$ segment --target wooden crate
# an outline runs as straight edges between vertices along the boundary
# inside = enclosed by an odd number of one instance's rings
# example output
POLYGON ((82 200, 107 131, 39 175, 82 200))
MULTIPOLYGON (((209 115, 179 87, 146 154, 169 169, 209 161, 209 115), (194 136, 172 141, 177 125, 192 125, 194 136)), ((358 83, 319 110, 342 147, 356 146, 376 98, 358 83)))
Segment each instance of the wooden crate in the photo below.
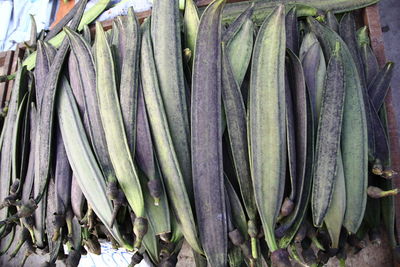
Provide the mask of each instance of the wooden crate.
MULTIPOLYGON (((0 52, 0 75, 8 75, 12 73, 12 66, 14 55, 14 51, 7 51, 3 52, 0 52)), ((0 83, 0 108, 4 108, 4 101, 8 92, 11 91, 7 88, 9 88, 9 84, 13 82, 12 81, 8 81, 6 82, 0 83)))

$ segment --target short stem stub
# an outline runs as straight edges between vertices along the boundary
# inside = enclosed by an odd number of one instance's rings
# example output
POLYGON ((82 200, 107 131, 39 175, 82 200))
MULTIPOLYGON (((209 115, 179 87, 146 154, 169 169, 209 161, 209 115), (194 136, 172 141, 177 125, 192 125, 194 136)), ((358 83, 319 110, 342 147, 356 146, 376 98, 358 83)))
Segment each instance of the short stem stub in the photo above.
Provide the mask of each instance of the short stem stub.
POLYGON ((257 237, 258 233, 257 226, 255 220, 249 220, 248 223, 248 233, 251 239, 251 245, 252 257, 255 259, 259 258, 258 257, 257 244, 257 237))
POLYGON ((134 244, 134 248, 135 250, 139 250, 140 249, 143 238, 147 232, 148 230, 148 222, 146 218, 142 217, 136 217, 135 221, 134 222, 134 226, 133 230, 136 237, 134 244))
POLYGON ((399 190, 397 188, 389 190, 384 191, 378 187, 373 186, 369 186, 367 190, 367 193, 369 197, 374 198, 382 198, 384 197, 397 195, 399 190))

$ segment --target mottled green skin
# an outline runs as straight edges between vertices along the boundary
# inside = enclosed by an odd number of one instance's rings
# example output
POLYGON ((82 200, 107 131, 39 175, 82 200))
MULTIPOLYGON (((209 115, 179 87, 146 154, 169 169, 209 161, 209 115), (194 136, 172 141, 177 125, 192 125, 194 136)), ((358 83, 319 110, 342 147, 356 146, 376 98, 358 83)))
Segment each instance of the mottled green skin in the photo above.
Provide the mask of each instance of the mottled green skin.
POLYGON ((343 69, 343 60, 340 53, 340 48, 336 48, 331 56, 328 65, 325 80, 325 87, 323 92, 322 101, 317 134, 315 162, 314 168, 312 200, 311 198, 313 221, 315 226, 321 227, 327 211, 330 205, 333 193, 337 175, 337 164, 338 154, 340 150, 340 142, 345 95, 345 89, 343 69))
POLYGON ((164 105, 165 112, 173 145, 182 173, 185 184, 189 197, 192 201, 193 184, 192 180, 191 171, 190 139, 189 116, 184 77, 182 59, 181 33, 180 30, 178 0, 169 1, 155 0, 153 4, 151 22, 151 34, 156 71, 159 83, 160 92, 164 105))
POLYGON ((250 158, 255 197, 258 209, 264 230, 266 240, 271 251, 278 250, 274 234, 276 219, 279 213, 284 192, 286 163, 285 92, 284 70, 285 54, 285 8, 281 5, 266 19, 260 29, 254 46, 250 85, 249 116, 250 158))
MULTIPOLYGON (((111 202, 106 195, 106 185, 102 174, 85 133, 76 104, 67 80, 64 77, 61 83, 62 88, 58 97, 58 102, 57 111, 61 130, 68 158, 79 185, 88 202, 93 209, 97 216, 107 228, 120 245, 125 245, 125 244, 115 224, 113 228, 109 227, 112 216, 112 206, 111 202)), ((126 248, 133 248, 129 246, 126 248)))
MULTIPOLYGON (((198 240, 196 227, 193 213, 191 207, 189 197, 185 187, 184 181, 178 160, 174 148, 171 135, 169 130, 167 118, 165 113, 164 106, 159 87, 152 50, 149 28, 147 24, 142 30, 141 58, 140 62, 141 76, 144 97, 150 125, 153 135, 154 147, 157 155, 164 180, 166 189, 174 214, 177 218, 176 222, 179 226, 180 230, 191 247, 199 253, 203 253, 198 240)), ((173 228, 175 219, 171 223, 173 228)))
POLYGON ((112 60, 112 54, 106 39, 104 31, 100 23, 97 21, 96 26, 95 56, 96 60, 96 88, 98 99, 98 103, 108 151, 118 182, 125 195, 128 202, 137 217, 142 217, 145 215, 144 206, 144 201, 141 187, 136 167, 134 164, 129 148, 124 127, 119 100, 117 93, 114 73, 114 66, 112 60))
POLYGON ((344 67, 345 93, 346 93, 344 105, 341 139, 341 146, 346 188, 346 209, 344 225, 349 232, 356 233, 361 224, 365 209, 367 196, 368 166, 368 147, 366 118, 362 93, 362 85, 356 67, 349 50, 344 42, 336 33, 312 19, 307 18, 312 30, 317 36, 321 44, 325 57, 329 57, 331 54, 336 42, 339 42, 341 46, 341 51, 344 67))
POLYGON ((337 175, 335 184, 333 190, 332 199, 324 220, 325 223, 332 241, 332 248, 338 248, 340 235, 341 230, 346 208, 346 196, 345 179, 343 169, 343 164, 341 155, 341 151, 339 151, 337 162, 337 175))
POLYGON ((240 188, 241 194, 247 214, 251 220, 256 219, 257 209, 254 197, 250 169, 248 146, 246 120, 246 111, 240 90, 233 73, 229 59, 227 54, 225 53, 226 49, 223 48, 222 71, 222 96, 230 143, 236 175, 240 188))
POLYGON ((71 57, 75 57, 78 59, 76 68, 69 68, 70 74, 76 77, 84 90, 79 93, 83 94, 83 103, 79 103, 79 98, 76 97, 78 105, 83 104, 84 112, 85 112, 83 122, 91 144, 92 145, 97 159, 107 182, 115 181, 116 179, 115 174, 107 148, 106 140, 103 126, 102 125, 100 111, 98 103, 98 96, 96 90, 96 80, 95 63, 89 43, 84 40, 82 36, 72 31, 68 28, 63 29, 69 38, 72 50, 71 57))
MULTIPOLYGON (((9 102, 8 111, 3 131, 2 132, 3 138, 2 142, 0 158, 1 158, 0 165, 0 199, 2 200, 9 195, 9 191, 11 183, 12 173, 12 149, 13 141, 12 143, 14 128, 16 127, 15 122, 17 117, 19 106, 25 93, 27 89, 27 83, 26 68, 20 66, 17 72, 15 81, 10 101, 9 102)), ((6 219, 8 214, 8 207, 4 207, 4 208, 0 210, 0 220, 6 219)), ((3 227, 1 231, 2 232, 5 227, 3 227)))
POLYGON ((368 94, 366 82, 364 66, 361 59, 359 52, 358 47, 356 36, 356 29, 355 20, 353 15, 351 12, 344 14, 340 21, 339 28, 339 33, 341 37, 346 44, 349 50, 357 69, 361 83, 364 102, 365 112, 367 120, 368 143, 369 149, 369 153, 370 161, 372 161, 377 157, 376 152, 377 154, 375 143, 376 145, 376 138, 373 124, 374 116, 371 104, 370 105, 368 94))
POLYGON ((121 76, 119 94, 122 114, 128 143, 132 157, 135 155, 136 137, 136 123, 139 79, 140 69, 139 71, 140 47, 140 32, 139 23, 131 7, 128 12, 128 15, 125 20, 119 19, 122 28, 120 32, 120 44, 123 48, 120 54, 121 76))
POLYGON ((137 142, 135 156, 138 166, 143 172, 139 172, 139 175, 144 193, 146 209, 149 216, 149 220, 156 234, 168 233, 171 232, 170 217, 170 211, 166 192, 164 187, 163 180, 155 154, 152 139, 143 93, 142 88, 139 88, 138 97, 137 124, 137 142), (154 200, 149 191, 149 189, 146 183, 153 179, 159 179, 162 192, 158 205, 155 205, 154 200))
POLYGON ((253 12, 253 5, 250 5, 224 32, 222 39, 226 46, 226 50, 235 80, 240 87, 242 83, 250 62, 253 48, 254 40, 254 24, 251 19, 253 12))

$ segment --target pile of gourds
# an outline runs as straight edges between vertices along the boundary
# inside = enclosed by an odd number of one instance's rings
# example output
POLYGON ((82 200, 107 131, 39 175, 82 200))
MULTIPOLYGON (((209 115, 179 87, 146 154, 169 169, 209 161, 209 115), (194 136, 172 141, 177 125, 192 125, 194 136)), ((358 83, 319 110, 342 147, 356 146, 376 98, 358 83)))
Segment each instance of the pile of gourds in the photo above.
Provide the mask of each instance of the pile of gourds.
POLYGON ((380 228, 383 224, 391 244, 395 248, 393 195, 398 194, 390 179, 398 174, 391 168, 390 149, 384 100, 389 87, 394 65, 391 61, 380 69, 370 46, 367 27, 357 29, 353 13, 343 13, 375 3, 367 0, 305 1, 255 1, 226 4, 224 0, 216 0, 200 11, 192 0, 186 0, 183 12, 179 10, 179 1, 153 0, 152 14, 141 25, 131 8, 126 16, 115 18, 112 29, 105 31, 97 21, 94 36, 87 25, 105 9, 108 1, 100 1, 83 15, 87 0, 81 0, 53 30, 36 35, 34 22, 31 39, 26 44, 26 54, 15 75, 1 80, 15 79, 11 99, 3 110, 1 125, 0 186, 1 209, 0 214, 1 254, 7 253, 17 228, 19 235, 17 247, 10 256, 15 257, 23 243, 27 244, 23 262, 30 254, 48 250, 49 257, 44 266, 54 265, 57 259, 63 259, 68 266, 77 266, 84 252, 101 253, 98 239, 106 238, 116 247, 122 247, 133 252, 132 265, 139 263, 145 253, 153 264, 164 266, 175 265, 184 240, 191 246, 197 266, 261 266, 265 261, 273 266, 290 266, 294 261, 313 266, 324 264, 335 255, 343 264, 347 254, 359 251, 367 234, 374 245, 381 242, 380 228))

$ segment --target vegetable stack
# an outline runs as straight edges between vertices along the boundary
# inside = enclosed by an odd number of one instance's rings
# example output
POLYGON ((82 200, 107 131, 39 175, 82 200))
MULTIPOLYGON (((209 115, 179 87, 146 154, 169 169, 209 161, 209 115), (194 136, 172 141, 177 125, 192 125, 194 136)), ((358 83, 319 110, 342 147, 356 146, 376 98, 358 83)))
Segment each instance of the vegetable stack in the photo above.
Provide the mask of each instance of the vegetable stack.
POLYGON ((85 13, 86 1, 82 0, 52 31, 37 36, 34 24, 25 57, 14 76, 2 79, 15 79, 11 98, 4 109, 0 140, 0 234, 3 256, 15 242, 17 248, 9 255, 14 258, 24 243, 26 249, 22 263, 33 253, 49 252, 46 266, 54 265, 57 259, 63 259, 68 266, 78 266, 81 254, 88 252, 101 254, 99 239, 105 239, 133 253, 131 266, 141 262, 145 254, 152 264, 162 266, 175 265, 184 240, 191 246, 197 266, 262 266, 265 262, 273 266, 290 266, 295 262, 305 265, 321 266, 335 255, 343 264, 347 254, 359 250, 366 235, 375 244, 380 244, 383 224, 392 247, 396 251, 393 195, 397 194, 391 179, 398 174, 392 168, 384 99, 390 85, 394 64, 390 62, 380 69, 370 46, 366 26, 358 29, 351 11, 377 2, 373 0, 330 1, 304 0, 227 3, 223 0, 213 1, 199 10, 193 0, 173 1, 154 0, 152 14, 140 24, 131 7, 127 15, 115 18, 112 29, 106 30, 96 21, 94 36, 87 25, 103 12, 109 1, 100 1, 85 13), (64 243, 69 251, 64 258, 64 243))

